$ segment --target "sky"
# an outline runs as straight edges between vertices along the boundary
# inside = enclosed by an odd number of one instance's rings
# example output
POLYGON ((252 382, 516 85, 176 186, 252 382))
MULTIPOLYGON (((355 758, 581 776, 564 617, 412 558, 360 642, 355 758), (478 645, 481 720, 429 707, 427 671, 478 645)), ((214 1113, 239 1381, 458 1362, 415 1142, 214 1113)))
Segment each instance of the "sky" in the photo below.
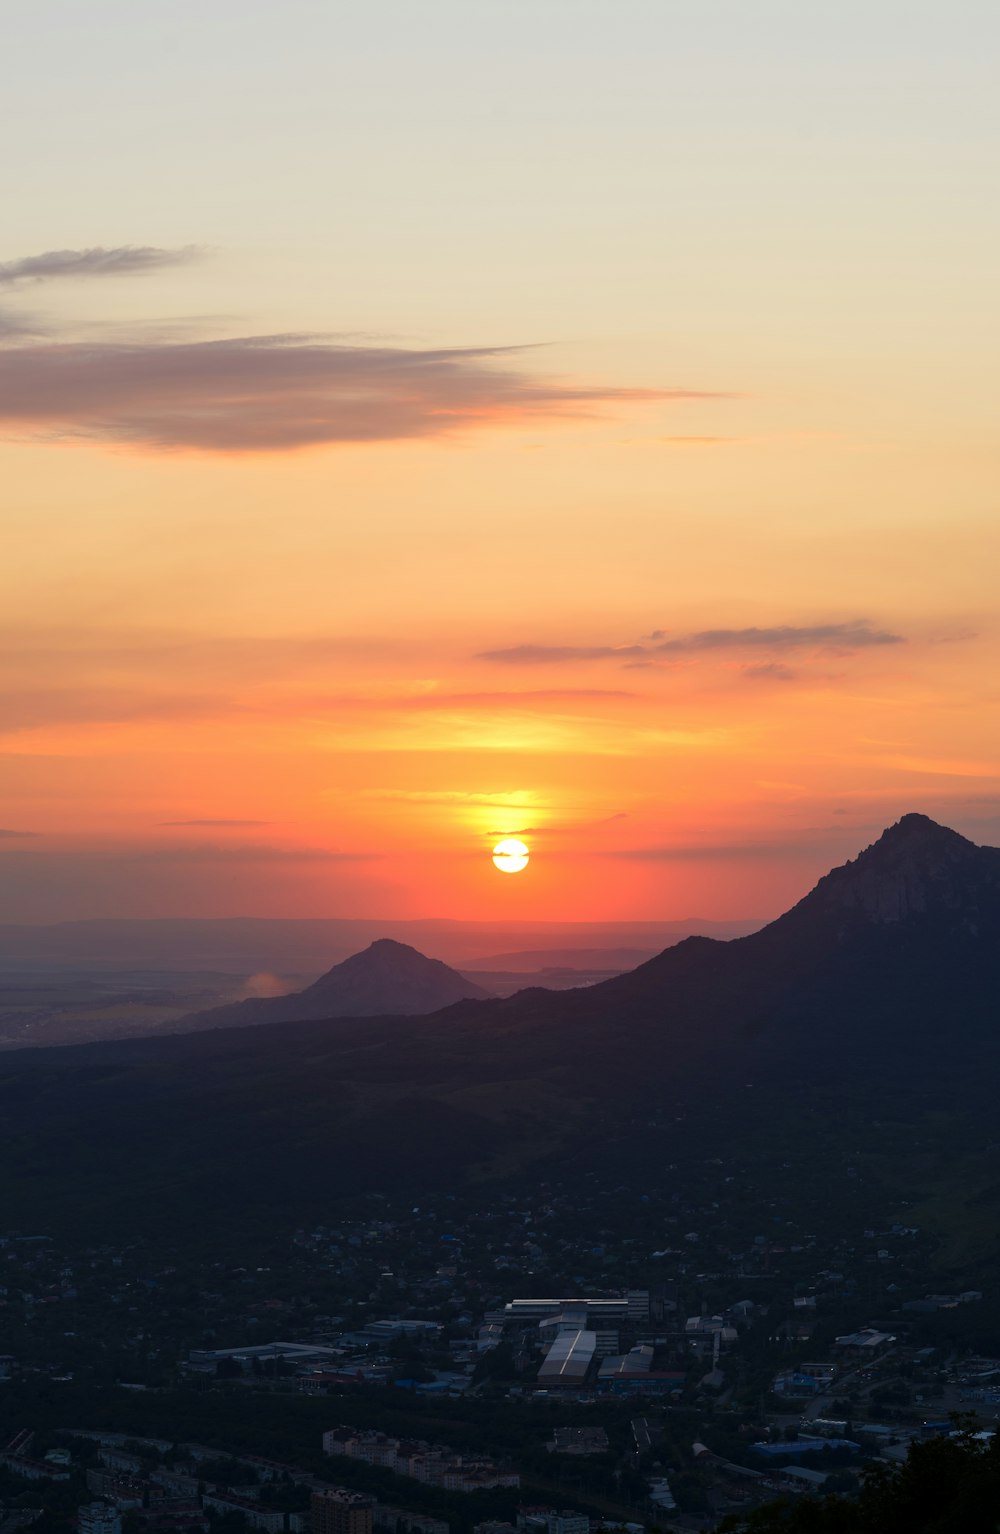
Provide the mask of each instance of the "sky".
POLYGON ((0 920, 40 922, 91 916, 363 916, 582 920, 769 918, 907 811, 921 810, 983 843, 1000 841, 997 399, 1000 395, 998 8, 984 0, 841 0, 837 5, 761 0, 173 0, 39 0, 5 15, 0 303, 0 630, 0 920), (523 874, 497 873, 489 851, 505 835, 531 848, 523 874))

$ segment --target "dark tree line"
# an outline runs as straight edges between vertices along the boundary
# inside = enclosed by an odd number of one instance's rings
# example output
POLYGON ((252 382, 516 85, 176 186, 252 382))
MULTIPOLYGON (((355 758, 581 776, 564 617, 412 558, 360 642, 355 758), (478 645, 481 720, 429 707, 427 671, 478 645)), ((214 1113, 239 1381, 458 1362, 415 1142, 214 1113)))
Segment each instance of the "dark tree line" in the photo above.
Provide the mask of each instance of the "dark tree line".
POLYGON ((898 1468, 879 1463, 865 1469, 860 1495, 851 1500, 839 1497, 796 1499, 771 1504, 746 1517, 726 1518, 719 1531, 743 1531, 747 1534, 997 1534, 1000 1529, 1000 1436, 983 1443, 968 1430, 953 1438, 938 1438, 913 1445, 905 1463, 898 1468))

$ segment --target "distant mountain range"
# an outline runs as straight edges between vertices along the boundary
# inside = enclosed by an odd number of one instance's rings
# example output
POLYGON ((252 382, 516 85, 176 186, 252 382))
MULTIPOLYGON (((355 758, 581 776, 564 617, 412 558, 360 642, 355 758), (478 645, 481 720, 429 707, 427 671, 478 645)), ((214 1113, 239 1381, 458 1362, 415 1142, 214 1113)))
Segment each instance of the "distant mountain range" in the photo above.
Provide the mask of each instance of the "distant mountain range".
POLYGON ((446 919, 401 921, 369 918, 217 918, 88 919, 40 925, 0 923, 0 974, 55 970, 117 972, 124 970, 225 974, 243 978, 260 970, 281 975, 314 976, 377 939, 387 937, 433 953, 452 966, 532 970, 542 965, 523 961, 523 951, 556 950, 566 958, 545 961, 572 967, 618 969, 629 966, 590 956, 594 950, 632 949, 639 959, 695 933, 727 939, 754 931, 763 924, 758 920, 714 921, 696 917, 671 921, 579 922, 552 921, 488 922, 446 919), (502 947, 503 963, 491 957, 502 947))
POLYGON ((334 967, 302 991, 275 997, 253 998, 197 1013, 164 1026, 171 1032, 327 1019, 431 1014, 462 1000, 486 1000, 491 993, 438 960, 426 957, 411 946, 388 939, 379 939, 334 967))
MULTIPOLYGON (((0 1193, 10 1223, 71 1222, 132 1228, 191 1215, 314 1218, 338 1193, 423 1190, 554 1161, 620 1166, 624 1183, 691 1156, 749 1156, 770 1145, 787 1161, 818 1145, 830 1157, 843 1140, 880 1167, 896 1198, 924 1199, 946 1168, 952 1180, 939 1206, 1000 1208, 1000 1157, 995 1108, 1000 1084, 1000 849, 977 846, 923 816, 909 814, 854 860, 830 873, 794 908, 759 932, 727 942, 690 937, 626 974, 577 991, 529 989, 502 1000, 463 1000, 429 1016, 288 1020, 274 1023, 0 1056, 0 1193)), ((344 971, 371 997, 371 949, 299 995, 348 994, 344 971)), ((398 945, 374 946, 397 976, 398 945)), ((414 953, 405 962, 423 977, 433 963, 414 953)))

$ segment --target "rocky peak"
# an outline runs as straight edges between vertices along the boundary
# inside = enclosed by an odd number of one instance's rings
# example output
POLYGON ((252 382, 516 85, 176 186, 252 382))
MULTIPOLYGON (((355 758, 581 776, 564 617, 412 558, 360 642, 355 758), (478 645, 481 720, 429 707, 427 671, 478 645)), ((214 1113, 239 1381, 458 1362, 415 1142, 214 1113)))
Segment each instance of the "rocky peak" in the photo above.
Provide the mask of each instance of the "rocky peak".
POLYGON ((922 814, 910 813, 888 828, 879 839, 853 860, 826 875, 802 904, 860 912, 876 923, 893 923, 934 911, 977 911, 983 900, 1000 898, 1000 850, 979 846, 922 814))

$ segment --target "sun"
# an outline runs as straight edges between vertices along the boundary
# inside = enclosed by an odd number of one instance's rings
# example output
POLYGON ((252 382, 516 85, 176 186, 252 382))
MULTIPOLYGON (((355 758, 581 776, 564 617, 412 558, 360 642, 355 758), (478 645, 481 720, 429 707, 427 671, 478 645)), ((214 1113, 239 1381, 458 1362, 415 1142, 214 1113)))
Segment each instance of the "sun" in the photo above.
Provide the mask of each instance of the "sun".
POLYGON ((493 865, 499 870, 506 873, 520 873, 529 863, 529 848, 520 840, 508 838, 501 841, 493 848, 493 865))

